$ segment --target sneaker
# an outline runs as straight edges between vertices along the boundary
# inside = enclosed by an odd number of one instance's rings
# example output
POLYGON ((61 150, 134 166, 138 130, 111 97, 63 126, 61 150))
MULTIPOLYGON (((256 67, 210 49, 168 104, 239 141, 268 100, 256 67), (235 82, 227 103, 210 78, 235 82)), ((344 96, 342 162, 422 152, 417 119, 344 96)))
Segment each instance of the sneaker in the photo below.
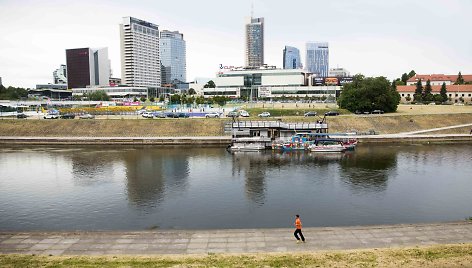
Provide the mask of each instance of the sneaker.
POLYGON ((297 244, 300 243, 300 240, 297 240, 296 244, 297 242, 297 244))

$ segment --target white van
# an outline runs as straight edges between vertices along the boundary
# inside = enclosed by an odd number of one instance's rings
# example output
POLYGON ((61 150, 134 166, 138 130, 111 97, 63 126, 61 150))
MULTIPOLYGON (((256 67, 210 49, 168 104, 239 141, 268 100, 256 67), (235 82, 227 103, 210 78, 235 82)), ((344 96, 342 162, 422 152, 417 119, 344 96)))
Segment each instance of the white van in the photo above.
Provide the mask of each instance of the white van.
POLYGON ((243 110, 240 110, 239 112, 240 116, 245 117, 249 117, 250 115, 247 111, 243 110))

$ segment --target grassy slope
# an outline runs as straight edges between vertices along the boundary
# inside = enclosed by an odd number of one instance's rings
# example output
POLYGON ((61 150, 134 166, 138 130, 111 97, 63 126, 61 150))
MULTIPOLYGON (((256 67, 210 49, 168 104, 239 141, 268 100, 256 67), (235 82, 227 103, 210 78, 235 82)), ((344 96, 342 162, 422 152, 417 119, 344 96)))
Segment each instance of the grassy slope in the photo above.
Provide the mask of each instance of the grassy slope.
MULTIPOLYGON (((147 137, 170 136, 218 136, 225 135, 223 129, 224 123, 231 120, 227 118, 222 119, 170 119, 160 120, 156 119, 148 120, 107 119, 92 120, 0 120, 0 136, 85 136, 89 137, 124 136, 147 137)), ((434 114, 426 115, 422 114, 408 115, 387 115, 383 116, 375 115, 364 116, 348 115, 336 117, 328 117, 327 121, 331 132, 344 132, 348 131, 367 132, 371 129, 383 134, 404 132, 448 126, 472 123, 472 112, 462 114, 434 114)), ((291 122, 299 121, 314 122, 319 118, 313 117, 305 118, 300 116, 282 117, 282 121, 291 122)), ((458 133, 469 134, 470 128, 444 131, 441 133, 458 133)), ((255 121, 259 118, 250 118, 255 121)), ((266 120, 275 120, 271 118, 266 120)))
POLYGON ((463 245, 443 245, 417 248, 395 249, 380 249, 318 252, 310 253, 262 254, 181 256, 140 256, 136 257, 126 256, 71 257, 61 257, 22 255, 0 255, 0 267, 7 267, 401 267, 449 267, 454 266, 470 267, 472 263, 472 245, 467 244, 463 245))

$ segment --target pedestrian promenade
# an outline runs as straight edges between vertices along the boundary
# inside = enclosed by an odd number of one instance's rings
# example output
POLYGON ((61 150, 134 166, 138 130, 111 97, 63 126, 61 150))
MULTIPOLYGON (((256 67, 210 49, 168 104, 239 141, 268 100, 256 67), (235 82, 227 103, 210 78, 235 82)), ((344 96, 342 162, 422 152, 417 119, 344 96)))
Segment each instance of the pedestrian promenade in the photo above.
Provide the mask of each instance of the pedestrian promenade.
POLYGON ((0 254, 77 255, 151 255, 174 254, 243 253, 310 252, 326 250, 339 250, 377 248, 390 248, 420 246, 442 244, 472 243, 472 222, 402 225, 341 227, 325 228, 304 228, 303 232, 307 242, 298 244, 293 236, 294 229, 246 229, 224 230, 166 230, 131 232, 0 232, 0 254))

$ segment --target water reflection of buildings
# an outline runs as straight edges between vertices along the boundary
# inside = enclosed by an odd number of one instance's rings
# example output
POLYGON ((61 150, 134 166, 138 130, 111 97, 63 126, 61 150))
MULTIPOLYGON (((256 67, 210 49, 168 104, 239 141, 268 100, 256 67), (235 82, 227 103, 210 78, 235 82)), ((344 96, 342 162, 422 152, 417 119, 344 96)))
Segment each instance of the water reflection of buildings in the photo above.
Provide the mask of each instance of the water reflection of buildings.
POLYGON ((360 192, 371 191, 376 192, 385 191, 388 185, 389 177, 396 172, 397 164, 397 155, 395 150, 390 150, 383 148, 380 150, 374 146, 364 147, 360 146, 349 160, 344 159, 340 162, 341 164, 340 178, 348 184, 352 189, 360 192))
POLYGON ((140 150, 135 150, 127 152, 123 157, 126 169, 127 185, 126 183, 128 198, 131 203, 140 207, 151 207, 155 206, 161 202, 166 194, 171 194, 177 191, 182 191, 186 186, 189 174, 189 169, 188 156, 180 150, 168 150, 162 149, 158 150, 152 149, 149 150, 144 149, 140 150))
POLYGON ((114 174, 113 166, 110 162, 114 163, 113 159, 110 159, 110 152, 105 151, 91 150, 79 150, 72 152, 70 157, 72 164, 72 170, 74 182, 75 184, 84 186, 89 185, 98 184, 111 181, 113 178, 113 172, 114 174))

